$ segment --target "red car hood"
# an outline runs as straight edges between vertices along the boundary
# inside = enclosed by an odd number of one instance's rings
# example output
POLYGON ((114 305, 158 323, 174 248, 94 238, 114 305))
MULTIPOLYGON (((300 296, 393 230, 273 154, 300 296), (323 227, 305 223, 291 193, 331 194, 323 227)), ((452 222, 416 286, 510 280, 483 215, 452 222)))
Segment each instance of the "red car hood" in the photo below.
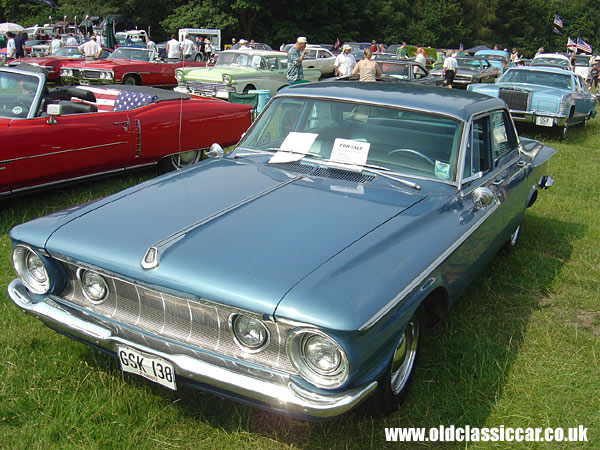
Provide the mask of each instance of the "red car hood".
POLYGON ((46 65, 44 64, 50 63, 54 61, 77 61, 81 59, 76 57, 68 56, 47 56, 45 57, 36 57, 22 58, 20 62, 27 63, 33 63, 41 65, 46 65))
POLYGON ((110 69, 116 66, 128 65, 133 64, 152 64, 152 63, 140 61, 130 60, 116 60, 93 60, 91 61, 81 60, 77 60, 66 64, 62 67, 75 67, 79 68, 84 67, 98 69, 110 69))

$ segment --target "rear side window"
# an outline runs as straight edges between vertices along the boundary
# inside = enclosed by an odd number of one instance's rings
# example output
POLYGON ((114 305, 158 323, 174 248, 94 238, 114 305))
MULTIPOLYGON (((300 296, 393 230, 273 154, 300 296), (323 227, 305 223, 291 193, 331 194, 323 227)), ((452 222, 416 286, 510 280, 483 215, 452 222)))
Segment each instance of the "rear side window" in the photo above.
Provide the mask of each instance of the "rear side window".
POLYGON ((516 138, 512 124, 505 111, 500 111, 498 112, 494 112, 491 116, 492 155, 494 162, 494 167, 497 166, 502 158, 517 148, 516 138))

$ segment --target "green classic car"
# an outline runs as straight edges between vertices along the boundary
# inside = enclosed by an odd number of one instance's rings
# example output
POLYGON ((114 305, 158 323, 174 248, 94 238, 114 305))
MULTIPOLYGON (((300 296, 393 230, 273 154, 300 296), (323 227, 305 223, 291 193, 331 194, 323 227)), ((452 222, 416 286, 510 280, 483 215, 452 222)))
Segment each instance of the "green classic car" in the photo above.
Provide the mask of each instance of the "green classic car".
MULTIPOLYGON (((213 67, 192 67, 179 69, 174 73, 178 83, 176 91, 198 95, 211 96, 228 99, 229 92, 246 93, 253 89, 269 90, 273 96, 279 88, 287 84, 287 53, 275 51, 243 50, 225 51, 220 54, 216 63, 213 67)), ((304 79, 308 81, 317 81, 321 75, 320 70, 304 68, 304 79)))

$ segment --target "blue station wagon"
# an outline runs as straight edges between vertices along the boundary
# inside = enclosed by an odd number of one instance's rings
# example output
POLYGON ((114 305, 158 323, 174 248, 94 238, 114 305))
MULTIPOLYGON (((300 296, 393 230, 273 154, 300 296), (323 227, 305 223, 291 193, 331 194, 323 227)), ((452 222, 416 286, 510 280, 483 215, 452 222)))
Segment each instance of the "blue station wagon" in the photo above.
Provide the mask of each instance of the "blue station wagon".
POLYGON ((425 329, 440 320, 475 276, 501 248, 514 248, 526 208, 534 204, 539 190, 553 185, 544 168, 554 150, 537 141, 519 138, 504 101, 475 93, 399 83, 324 82, 300 84, 279 91, 232 152, 226 155, 214 144, 209 159, 107 197, 16 226, 11 232, 13 265, 18 276, 9 286, 10 297, 17 306, 59 332, 116 356, 122 369, 176 390, 181 383, 295 417, 333 418, 365 402, 375 412, 392 413, 407 393, 425 329))

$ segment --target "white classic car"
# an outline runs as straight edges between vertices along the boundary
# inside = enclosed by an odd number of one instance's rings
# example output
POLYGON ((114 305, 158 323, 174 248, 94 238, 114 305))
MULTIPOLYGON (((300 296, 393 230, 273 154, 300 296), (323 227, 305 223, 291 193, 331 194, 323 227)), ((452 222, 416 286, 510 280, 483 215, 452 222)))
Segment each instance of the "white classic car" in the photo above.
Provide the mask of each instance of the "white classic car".
POLYGON ((303 61, 303 66, 305 69, 310 68, 315 68, 320 70, 322 76, 329 76, 335 74, 334 65, 336 58, 330 51, 324 48, 316 47, 318 48, 308 47, 307 46, 305 58, 303 61))

